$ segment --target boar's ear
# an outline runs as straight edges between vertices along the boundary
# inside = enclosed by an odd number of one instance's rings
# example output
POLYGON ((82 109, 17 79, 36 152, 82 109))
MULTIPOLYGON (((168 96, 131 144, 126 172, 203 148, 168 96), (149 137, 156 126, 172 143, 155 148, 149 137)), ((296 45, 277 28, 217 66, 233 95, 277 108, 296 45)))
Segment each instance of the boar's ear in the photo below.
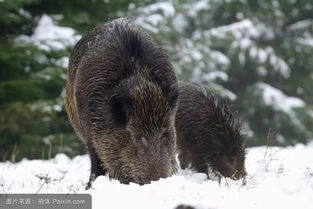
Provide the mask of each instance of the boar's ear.
POLYGON ((167 96, 168 101, 171 107, 174 107, 175 106, 178 99, 179 94, 178 87, 177 85, 172 85, 169 92, 167 96))
POLYGON ((111 108, 113 116, 113 119, 117 122, 122 125, 126 125, 128 121, 128 110, 131 106, 132 105, 131 98, 128 97, 123 95, 118 94, 114 94, 110 99, 111 103, 111 108))

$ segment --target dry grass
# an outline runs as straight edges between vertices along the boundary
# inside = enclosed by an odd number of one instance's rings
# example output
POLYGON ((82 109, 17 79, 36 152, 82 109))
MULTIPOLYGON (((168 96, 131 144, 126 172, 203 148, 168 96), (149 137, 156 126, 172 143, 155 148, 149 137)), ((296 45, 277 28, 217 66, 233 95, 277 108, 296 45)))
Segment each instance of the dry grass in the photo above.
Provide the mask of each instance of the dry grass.
POLYGON ((37 191, 36 194, 38 194, 45 184, 50 184, 52 182, 59 182, 64 179, 64 174, 61 178, 57 179, 53 179, 46 174, 45 176, 40 175, 36 175, 36 177, 40 179, 40 181, 44 181, 43 182, 37 191))

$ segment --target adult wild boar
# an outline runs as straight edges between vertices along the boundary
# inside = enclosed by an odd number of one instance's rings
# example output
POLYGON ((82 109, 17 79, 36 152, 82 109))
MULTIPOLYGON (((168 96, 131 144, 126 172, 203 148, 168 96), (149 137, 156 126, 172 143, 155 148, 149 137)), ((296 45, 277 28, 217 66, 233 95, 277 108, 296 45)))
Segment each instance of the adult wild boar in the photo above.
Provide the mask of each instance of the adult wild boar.
POLYGON ((69 62, 65 102, 68 116, 77 134, 83 143, 87 146, 91 160, 91 175, 87 188, 95 178, 108 172, 109 176, 118 180, 123 183, 133 182, 143 184, 169 176, 174 172, 176 165, 174 157, 175 153, 175 129, 174 124, 176 108, 175 104, 178 96, 177 81, 168 57, 164 51, 141 29, 125 19, 117 19, 98 26, 81 38, 72 51, 69 62))

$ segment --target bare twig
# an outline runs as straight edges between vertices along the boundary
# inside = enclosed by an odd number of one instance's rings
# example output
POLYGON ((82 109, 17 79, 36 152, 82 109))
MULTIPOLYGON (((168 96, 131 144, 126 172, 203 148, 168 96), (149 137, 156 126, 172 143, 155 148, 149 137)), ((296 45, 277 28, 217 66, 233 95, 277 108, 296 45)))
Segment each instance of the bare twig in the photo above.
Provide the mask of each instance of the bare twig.
POLYGON ((75 195, 77 192, 76 190, 78 190, 74 188, 74 185, 69 186, 71 187, 67 187, 69 191, 68 192, 67 194, 70 194, 72 191, 75 195))
POLYGON ((242 180, 242 186, 246 186, 246 176, 244 176, 242 180))
POLYGON ((8 194, 6 192, 3 184, 0 184, 0 188, 1 186, 4 193, 4 194, 8 194))
POLYGON ((267 137, 267 141, 266 148, 263 159, 264 166, 264 170, 267 171, 268 171, 269 164, 273 161, 278 159, 274 159, 274 155, 279 151, 281 150, 279 149, 273 153, 272 151, 272 147, 269 146, 273 146, 277 141, 277 135, 280 133, 277 131, 272 131, 270 128, 267 137))
POLYGON ((233 179, 235 179, 235 175, 237 174, 238 170, 235 170, 235 171, 231 176, 230 178, 233 179))
POLYGON ((268 151, 270 146, 272 146, 277 142, 276 137, 278 133, 278 132, 273 131, 272 132, 271 127, 268 132, 267 139, 266 147, 266 151, 264 155, 264 160, 266 159, 268 151))
POLYGON ((35 194, 38 194, 45 184, 50 184, 48 183, 60 181, 64 179, 65 173, 61 178, 57 179, 50 179, 52 178, 47 175, 49 174, 47 174, 44 176, 37 175, 35 176, 41 180, 45 180, 44 181, 41 185, 38 190, 35 194))
POLYGON ((218 171, 213 172, 219 176, 219 186, 221 182, 221 179, 224 179, 227 187, 229 187, 229 184, 227 178, 226 178, 218 171))

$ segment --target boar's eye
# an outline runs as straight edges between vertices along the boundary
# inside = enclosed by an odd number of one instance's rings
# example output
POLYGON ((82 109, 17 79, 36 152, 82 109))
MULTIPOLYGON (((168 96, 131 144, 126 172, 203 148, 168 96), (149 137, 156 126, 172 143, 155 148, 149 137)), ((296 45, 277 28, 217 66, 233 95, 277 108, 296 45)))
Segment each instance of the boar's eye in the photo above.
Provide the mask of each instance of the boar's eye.
POLYGON ((169 145, 171 142, 171 137, 169 133, 167 132, 166 132, 162 135, 161 140, 164 145, 169 145))
POLYGON ((149 146, 148 141, 145 137, 141 137, 141 144, 142 144, 146 147, 148 147, 149 146))
POLYGON ((143 136, 138 136, 138 135, 131 138, 134 140, 132 140, 134 144, 139 145, 144 147, 148 147, 149 146, 149 142, 147 138, 143 136))

